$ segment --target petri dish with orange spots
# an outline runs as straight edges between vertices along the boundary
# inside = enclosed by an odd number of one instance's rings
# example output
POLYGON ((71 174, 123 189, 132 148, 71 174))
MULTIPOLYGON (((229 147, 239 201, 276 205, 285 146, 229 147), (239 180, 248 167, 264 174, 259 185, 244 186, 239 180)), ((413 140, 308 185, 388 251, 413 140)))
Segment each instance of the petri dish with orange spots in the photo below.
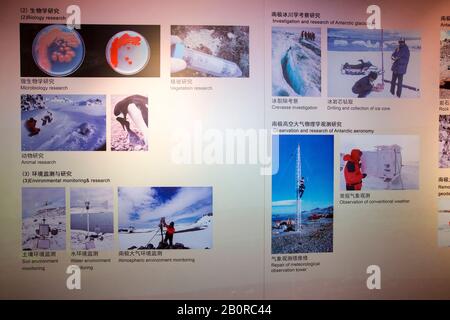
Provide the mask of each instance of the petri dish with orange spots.
POLYGON ((42 29, 35 37, 32 46, 32 52, 33 58, 37 66, 45 73, 51 76, 56 77, 66 76, 71 74, 77 70, 83 62, 85 54, 85 48, 83 40, 79 33, 75 30, 64 25, 49 25, 42 29))
POLYGON ((140 34, 134 31, 126 30, 115 34, 108 42, 106 49, 106 59, 111 68, 118 73, 124 75, 133 75, 138 73, 145 68, 150 58, 150 47, 146 39, 140 34))

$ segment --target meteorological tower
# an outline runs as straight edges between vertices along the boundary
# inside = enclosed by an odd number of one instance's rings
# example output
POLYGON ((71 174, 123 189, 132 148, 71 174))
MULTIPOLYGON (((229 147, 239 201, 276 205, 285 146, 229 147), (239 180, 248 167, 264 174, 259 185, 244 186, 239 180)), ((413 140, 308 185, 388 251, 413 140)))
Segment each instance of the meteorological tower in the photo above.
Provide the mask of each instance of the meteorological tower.
POLYGON ((296 225, 296 230, 300 232, 301 222, 301 209, 300 188, 300 183, 302 178, 301 171, 301 155, 300 144, 298 144, 297 149, 296 170, 296 212, 297 216, 296 225))

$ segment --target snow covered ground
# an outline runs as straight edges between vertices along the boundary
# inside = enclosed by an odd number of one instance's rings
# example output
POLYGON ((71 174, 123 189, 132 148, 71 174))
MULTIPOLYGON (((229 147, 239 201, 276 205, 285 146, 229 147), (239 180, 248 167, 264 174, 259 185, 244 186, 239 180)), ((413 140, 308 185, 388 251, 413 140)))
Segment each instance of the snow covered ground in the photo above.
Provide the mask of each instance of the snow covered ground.
MULTIPOLYGON (((357 64, 359 59, 370 62, 381 70, 381 53, 376 51, 360 51, 356 52, 348 51, 328 51, 328 96, 333 97, 357 97, 351 90, 356 81, 363 77, 362 75, 346 75, 341 73, 341 66, 346 63, 353 64, 357 64)), ((410 60, 408 65, 407 72, 404 76, 403 80, 403 84, 420 89, 420 51, 415 51, 411 50, 410 55, 410 60)), ((391 57, 392 51, 386 51, 384 54, 384 78, 390 81, 392 77, 391 67, 392 66, 391 57)), ((390 94, 390 83, 385 82, 384 90, 380 92, 372 92, 366 98, 376 98, 397 97, 390 94)), ((419 98, 421 93, 409 89, 403 88, 401 98, 419 98)), ((381 83, 381 75, 376 79, 375 84, 381 83)))
POLYGON ((45 102, 46 109, 37 109, 29 111, 22 111, 21 116, 22 128, 21 132, 22 146, 22 151, 85 151, 106 150, 106 113, 104 99, 102 104, 82 105, 78 102, 52 99, 45 102), (37 119, 36 127, 41 130, 38 134, 30 137, 28 131, 25 126, 25 122, 31 118, 37 119), (44 125, 41 119, 48 114, 48 111, 52 113, 53 120, 44 125))
POLYGON ((37 247, 39 237, 36 232, 39 228, 39 224, 43 223, 43 218, 45 218, 45 224, 49 225, 50 229, 57 229, 58 233, 55 235, 50 235, 46 238, 50 240, 50 245, 49 250, 65 250, 66 246, 66 224, 65 207, 52 208, 50 207, 43 207, 36 212, 33 216, 24 218, 22 222, 22 248, 28 250, 40 250, 37 247))
POLYGON ((112 212, 105 211, 105 208, 97 207, 91 207, 89 210, 89 215, 86 214, 86 208, 72 207, 71 210, 71 245, 73 250, 87 250, 90 248, 85 245, 90 240, 86 239, 88 226, 87 222, 89 217, 89 225, 90 235, 94 235, 99 232, 103 239, 94 238, 95 248, 90 249, 97 250, 112 250, 114 246, 114 238, 113 229, 114 231, 113 214, 112 212))
MULTIPOLYGON (((381 179, 377 177, 371 176, 367 176, 363 181, 362 190, 404 190, 419 189, 419 163, 409 162, 411 163, 403 163, 401 174, 401 179, 397 179, 389 184, 385 182, 381 179)), ((341 170, 340 177, 340 190, 346 190, 345 180, 344 175, 344 170, 341 170)))
MULTIPOLYGON (((71 230, 71 250, 88 250, 89 247, 86 246, 86 243, 90 241, 86 238, 88 234, 87 231, 81 230, 71 230)), ((101 234, 102 240, 99 238, 94 239, 94 246, 91 250, 105 251, 114 249, 114 233, 105 233, 101 234)), ((92 231, 90 234, 93 235, 92 231)))
MULTIPOLYGON (((173 243, 180 243, 191 249, 208 249, 212 248, 213 231, 212 228, 212 216, 204 216, 194 223, 186 225, 175 225, 176 233, 174 234, 173 243)), ((136 229, 133 233, 119 232, 119 236, 120 250, 126 250, 134 246, 137 247, 146 246, 149 241, 156 248, 161 240, 161 236, 159 228, 149 228, 147 229, 136 229)))
POLYGON ((321 51, 320 44, 321 42, 320 29, 286 28, 276 28, 274 27, 272 31, 272 96, 309 96, 313 97, 321 95, 321 51), (299 40, 302 30, 315 32, 316 36, 315 41, 309 40, 299 40))

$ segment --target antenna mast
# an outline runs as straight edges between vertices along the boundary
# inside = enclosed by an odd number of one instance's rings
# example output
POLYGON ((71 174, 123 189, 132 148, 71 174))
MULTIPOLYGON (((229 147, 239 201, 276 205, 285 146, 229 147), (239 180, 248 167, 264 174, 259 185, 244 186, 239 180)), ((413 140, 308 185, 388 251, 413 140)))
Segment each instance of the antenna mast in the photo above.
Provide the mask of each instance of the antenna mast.
POLYGON ((297 215, 296 228, 297 231, 300 231, 301 221, 301 205, 300 194, 299 190, 301 178, 301 159, 300 144, 298 144, 297 149, 296 173, 296 206, 297 204, 296 211, 297 215))

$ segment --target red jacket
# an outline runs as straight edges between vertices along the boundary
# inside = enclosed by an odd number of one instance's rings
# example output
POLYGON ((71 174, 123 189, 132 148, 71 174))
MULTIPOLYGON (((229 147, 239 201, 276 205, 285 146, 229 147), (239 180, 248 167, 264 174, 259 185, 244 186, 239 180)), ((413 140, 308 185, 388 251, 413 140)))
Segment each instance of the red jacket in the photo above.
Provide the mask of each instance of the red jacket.
POLYGON ((175 228, 169 225, 164 226, 166 227, 166 233, 169 235, 173 235, 175 232, 175 228))
POLYGON ((361 190, 362 184, 363 175, 360 168, 360 161, 362 153, 359 149, 353 149, 350 154, 347 154, 343 156, 344 161, 347 161, 344 171, 344 175, 346 183, 346 185, 353 186, 355 190, 361 190))

